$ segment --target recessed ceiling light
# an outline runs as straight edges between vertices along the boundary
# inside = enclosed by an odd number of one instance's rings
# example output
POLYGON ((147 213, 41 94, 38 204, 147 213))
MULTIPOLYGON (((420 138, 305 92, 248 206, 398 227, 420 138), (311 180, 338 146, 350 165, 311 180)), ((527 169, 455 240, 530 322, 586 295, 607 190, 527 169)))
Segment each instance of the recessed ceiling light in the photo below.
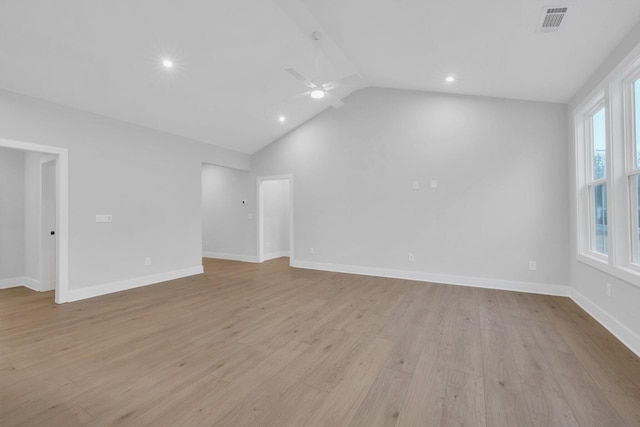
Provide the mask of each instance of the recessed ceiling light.
POLYGON ((453 76, 449 76, 447 77, 446 78, 446 82, 451 83, 455 81, 455 78, 453 76))
POLYGON ((313 89, 310 94, 312 98, 316 99, 320 99, 324 97, 325 95, 325 94, 324 90, 317 88, 315 89, 313 89))
POLYGON ((162 64, 164 68, 170 69, 174 67, 174 65, 173 61, 167 58, 166 58, 162 60, 162 64))
POLYGON ((280 115, 278 118, 279 122, 281 122, 281 123, 285 121, 286 119, 287 118, 283 115, 280 115))

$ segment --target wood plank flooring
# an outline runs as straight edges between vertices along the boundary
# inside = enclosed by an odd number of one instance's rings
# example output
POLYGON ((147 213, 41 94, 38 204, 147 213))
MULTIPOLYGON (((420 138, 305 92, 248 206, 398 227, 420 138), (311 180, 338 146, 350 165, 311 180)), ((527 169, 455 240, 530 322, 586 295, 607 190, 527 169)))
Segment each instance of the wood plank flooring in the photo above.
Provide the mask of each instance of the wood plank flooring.
POLYGON ((143 425, 166 426, 564 426, 640 426, 640 360, 569 299, 554 297, 288 268, 288 258, 255 264, 205 259, 205 274, 64 305, 54 305, 52 293, 39 294, 23 288, 0 290, 0 426, 143 425))

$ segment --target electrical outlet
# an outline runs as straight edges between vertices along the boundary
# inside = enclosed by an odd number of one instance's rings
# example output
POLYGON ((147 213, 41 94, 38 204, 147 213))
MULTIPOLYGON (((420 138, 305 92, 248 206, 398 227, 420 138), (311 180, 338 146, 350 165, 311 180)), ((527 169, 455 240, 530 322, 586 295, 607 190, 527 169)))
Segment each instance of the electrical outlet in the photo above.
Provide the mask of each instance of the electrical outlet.
POLYGON ((316 253, 315 252, 315 249, 312 247, 309 248, 309 253, 312 254, 316 253))
POLYGON ((611 283, 607 282, 606 285, 606 295, 610 297, 612 294, 612 287, 611 283))
POLYGON ((438 181, 434 179, 432 180, 431 181, 431 188, 437 188, 438 186, 438 181))
POLYGON ((408 256, 408 260, 411 262, 415 261, 415 255, 413 253, 409 253, 408 256))
POLYGON ((536 261, 529 261, 529 270, 533 271, 537 270, 537 265, 536 261))
POLYGON ((151 257, 146 257, 145 260, 145 266, 150 266, 151 264, 151 257))

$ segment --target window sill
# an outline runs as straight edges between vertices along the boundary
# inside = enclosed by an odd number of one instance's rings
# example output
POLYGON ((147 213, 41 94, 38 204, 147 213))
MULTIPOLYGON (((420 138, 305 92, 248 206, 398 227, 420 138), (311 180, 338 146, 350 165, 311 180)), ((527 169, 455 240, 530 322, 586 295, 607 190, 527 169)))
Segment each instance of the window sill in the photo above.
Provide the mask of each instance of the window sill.
POLYGON ((583 253, 577 253, 576 259, 584 264, 585 264, 601 271, 607 274, 629 283, 640 288, 640 271, 627 267, 619 266, 615 267, 610 265, 607 259, 603 259, 583 253))

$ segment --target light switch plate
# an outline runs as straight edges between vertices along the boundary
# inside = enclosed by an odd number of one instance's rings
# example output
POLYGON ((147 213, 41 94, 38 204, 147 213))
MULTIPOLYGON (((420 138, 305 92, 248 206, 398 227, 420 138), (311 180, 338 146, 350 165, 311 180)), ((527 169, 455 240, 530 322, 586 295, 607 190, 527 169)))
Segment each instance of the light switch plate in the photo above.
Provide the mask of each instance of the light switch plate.
POLYGON ((96 214, 96 222, 99 223, 108 223, 112 222, 112 215, 110 214, 96 214))

